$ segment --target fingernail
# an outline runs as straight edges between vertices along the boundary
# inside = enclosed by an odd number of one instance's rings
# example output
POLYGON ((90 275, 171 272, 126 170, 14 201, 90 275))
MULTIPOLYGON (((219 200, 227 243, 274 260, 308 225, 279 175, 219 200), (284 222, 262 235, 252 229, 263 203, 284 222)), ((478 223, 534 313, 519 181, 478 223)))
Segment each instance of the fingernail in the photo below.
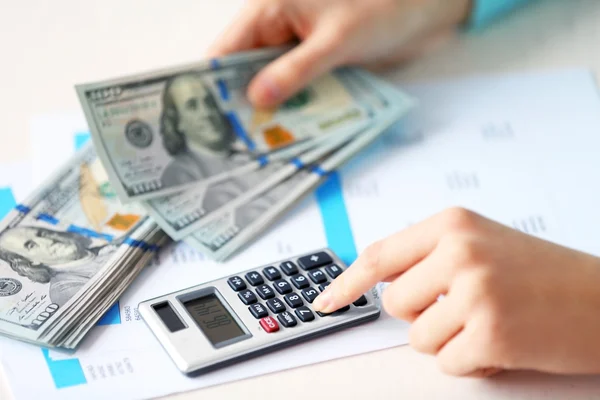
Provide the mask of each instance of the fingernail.
POLYGON ((251 103, 263 106, 271 106, 279 102, 281 98, 281 90, 274 80, 268 76, 260 76, 256 82, 252 86, 249 95, 251 103))
POLYGON ((329 312, 329 308, 330 308, 333 302, 333 297, 331 291, 328 286, 325 291, 320 294, 313 302, 313 308, 317 311, 325 312, 329 312))

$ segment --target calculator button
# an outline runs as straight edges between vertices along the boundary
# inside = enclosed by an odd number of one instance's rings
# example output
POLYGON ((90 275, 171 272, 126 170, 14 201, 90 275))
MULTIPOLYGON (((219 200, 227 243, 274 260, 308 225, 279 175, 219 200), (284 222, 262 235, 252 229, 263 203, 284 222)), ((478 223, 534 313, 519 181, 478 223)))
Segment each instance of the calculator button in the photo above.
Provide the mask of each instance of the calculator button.
POLYGON ((364 295, 362 296, 354 302, 352 303, 356 306, 359 307, 363 306, 367 304, 367 300, 365 296, 364 295))
POLYGON ((303 322, 308 322, 314 320, 314 315, 311 310, 307 307, 306 306, 302 306, 302 307, 296 309, 295 312, 299 319, 303 322))
POLYGON ((274 282, 274 286, 277 291, 281 294, 286 294, 292 292, 292 288, 290 284, 286 281, 282 279, 281 279, 274 282))
POLYGON ((274 267, 271 266, 263 269, 263 274, 271 281, 273 281, 281 278, 281 275, 278 269, 274 267))
POLYGON ((291 278, 292 282, 296 288, 300 289, 308 287, 310 284, 308 280, 305 276, 301 275, 296 275, 291 278))
POLYGON ((327 283, 324 283, 320 285, 319 284, 319 289, 322 293, 324 291, 327 286, 329 286, 330 282, 325 282, 327 283))
POLYGON ((316 284, 320 284, 327 281, 327 277, 323 271, 319 269, 317 270, 313 270, 308 272, 308 275, 312 281, 316 284))
POLYGON ((333 262, 332 258, 327 253, 323 252, 320 252, 305 256, 298 259, 299 264, 304 270, 308 270, 320 267, 329 264, 333 262))
POLYGON ((330 265, 326 267, 325 268, 327 272, 330 276, 333 280, 343 272, 341 268, 341 267, 338 266, 334 264, 335 265, 330 265))
POLYGON ((281 324, 285 327, 292 327, 297 325, 297 322, 295 318, 290 312, 286 311, 281 313, 277 315, 277 317, 281 324))
POLYGON ((254 271, 251 271, 245 275, 245 277, 252 286, 256 286, 264 283, 262 276, 258 273, 254 271))
POLYGON ((268 312, 266 308, 261 304, 260 303, 256 303, 249 306, 249 311, 253 314, 255 318, 259 319, 268 316, 268 312))
POLYGON ((238 293, 238 297, 241 299, 244 304, 249 305, 254 303, 258 300, 256 296, 252 291, 248 290, 244 290, 244 291, 238 293))
POLYGON ((316 289, 312 288, 310 288, 302 290, 302 295, 306 300, 307 302, 312 303, 319 293, 316 289))
POLYGON ((342 308, 335 311, 334 314, 340 314, 346 312, 350 310, 350 306, 349 305, 342 307, 342 308))
POLYGON ((231 288, 235 291, 238 291, 246 289, 246 285, 244 281, 239 277, 237 276, 233 276, 228 279, 228 283, 231 288))
POLYGON ((328 316, 331 315, 338 315, 347 311, 350 309, 349 304, 348 306, 342 307, 342 308, 337 310, 332 313, 326 313, 318 312, 317 310, 317 314, 322 317, 328 316))
POLYGON ((303 301, 297 293, 292 293, 285 296, 284 295, 285 300, 288 304, 290 307, 295 308, 299 307, 303 305, 303 301))
POLYGON ((267 301, 267 304, 273 313, 280 313, 286 310, 286 308, 284 304, 281 300, 277 298, 273 298, 273 299, 267 301))
POLYGON ((260 324, 264 330, 268 333, 270 333, 275 332, 279 330, 279 326, 276 320, 272 317, 265 317, 260 320, 260 324))
POLYGON ((259 285, 256 290, 259 295, 262 299, 269 299, 275 297, 275 294, 272 288, 267 285, 259 285))
POLYGON ((284 261, 280 266, 281 270, 287 275, 290 276, 298 273, 298 269, 294 263, 290 261, 284 261))

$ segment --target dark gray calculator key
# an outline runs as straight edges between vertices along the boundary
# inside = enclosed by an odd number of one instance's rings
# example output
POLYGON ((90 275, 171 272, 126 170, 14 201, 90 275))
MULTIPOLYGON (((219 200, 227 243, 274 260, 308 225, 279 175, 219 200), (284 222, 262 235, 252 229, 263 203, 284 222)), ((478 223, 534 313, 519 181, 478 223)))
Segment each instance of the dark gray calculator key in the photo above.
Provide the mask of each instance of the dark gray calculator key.
POLYGON ((367 304, 367 300, 365 296, 363 294, 360 298, 353 302, 354 305, 358 307, 359 307, 363 306, 367 304))
POLYGON ((244 281, 238 276, 233 276, 228 279, 228 283, 231 288, 235 291, 238 291, 246 289, 246 285, 244 281))
POLYGON ((303 297, 305 298, 308 303, 312 303, 319 293, 316 289, 312 288, 306 288, 308 289, 303 289, 301 292, 303 297))
POLYGON ((329 286, 330 282, 326 282, 320 285, 319 284, 319 289, 322 293, 324 291, 327 286, 329 286))
POLYGON ((330 255, 324 252, 319 252, 313 254, 304 256, 298 259, 299 265, 305 270, 310 270, 316 268, 321 267, 328 264, 331 264, 333 261, 330 255))
POLYGON ((274 282, 274 286, 277 291, 281 294, 286 294, 292 292, 293 290, 292 286, 288 282, 283 279, 281 279, 274 282))
POLYGON ((275 297, 275 294, 272 288, 267 285, 261 285, 256 288, 257 292, 262 299, 269 299, 275 297))
POLYGON ((345 306, 331 313, 326 313, 318 312, 317 310, 317 314, 322 317, 333 315, 334 316, 338 315, 347 311, 350 309, 349 305, 347 306, 345 306))
POLYGON ((263 274, 271 281, 273 281, 281 278, 281 275, 278 269, 272 266, 263 269, 263 274))
POLYGON ((284 296, 286 302, 290 307, 295 308, 302 306, 303 306, 303 302, 298 293, 291 293, 284 296))
POLYGON ((307 322, 311 321, 315 319, 315 317, 311 310, 307 307, 303 306, 296 309, 295 312, 299 319, 303 322, 307 322))
POLYGON ((316 270, 312 270, 308 272, 308 275, 312 281, 316 284, 320 284, 327 281, 327 276, 322 270, 318 269, 316 270))
POLYGON ((260 285, 264 283, 264 281, 262 277, 259 273, 255 271, 251 271, 246 274, 245 277, 252 286, 256 286, 260 285))
POLYGON ((309 279, 302 275, 294 275, 290 279, 296 288, 301 289, 305 288, 310 286, 309 279))
POLYGON ((286 311, 283 312, 277 315, 277 317, 281 324, 285 327, 292 327, 297 325, 297 322, 295 318, 290 312, 286 311))
POLYGON ((336 314, 340 314, 346 312, 350 310, 350 306, 348 305, 346 306, 345 306, 339 309, 334 312, 334 316, 336 314))
POLYGON ((256 303, 257 299, 256 295, 250 290, 245 290, 243 291, 238 293, 238 297, 241 299, 244 304, 249 305, 256 303))
POLYGON ((332 279, 334 279, 338 276, 343 272, 342 268, 334 264, 332 265, 326 266, 325 269, 332 279))
POLYGON ((255 318, 259 319, 268 316, 268 312, 266 308, 261 304, 260 303, 256 303, 249 306, 249 309, 255 318))
POLYGON ((298 269, 296 265, 291 261, 286 261, 282 263, 281 263, 280 267, 281 269, 286 275, 291 276, 298 273, 298 269))
POLYGON ((286 310, 286 308, 284 304, 281 300, 277 298, 274 298, 267 301, 267 305, 271 310, 274 313, 280 313, 286 310))

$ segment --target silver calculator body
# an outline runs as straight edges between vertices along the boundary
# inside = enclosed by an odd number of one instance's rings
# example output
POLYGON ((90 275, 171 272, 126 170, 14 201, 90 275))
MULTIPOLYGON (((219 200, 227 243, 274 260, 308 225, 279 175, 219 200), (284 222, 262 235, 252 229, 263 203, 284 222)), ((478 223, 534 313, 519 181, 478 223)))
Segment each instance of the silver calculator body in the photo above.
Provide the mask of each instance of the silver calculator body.
POLYGON ((325 315, 315 312, 311 306, 312 300, 347 267, 330 249, 325 248, 249 269, 243 272, 141 302, 139 308, 141 316, 178 368, 184 373, 191 376, 198 375, 301 342, 376 319, 380 316, 380 307, 375 288, 349 306, 330 314, 325 315))

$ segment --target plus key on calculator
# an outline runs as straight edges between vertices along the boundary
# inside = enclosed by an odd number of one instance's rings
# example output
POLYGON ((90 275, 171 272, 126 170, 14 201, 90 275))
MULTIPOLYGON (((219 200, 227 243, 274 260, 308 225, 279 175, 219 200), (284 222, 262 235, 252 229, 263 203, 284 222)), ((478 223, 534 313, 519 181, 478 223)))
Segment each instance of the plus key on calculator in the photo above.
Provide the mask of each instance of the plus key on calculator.
POLYGON ((144 320, 181 372, 190 375, 197 375, 311 339, 316 341, 321 336, 377 319, 381 313, 376 290, 370 290, 353 303, 330 314, 317 313, 312 307, 313 300, 336 278, 348 267, 331 249, 326 248, 253 267, 219 279, 177 291, 140 303, 139 310, 144 320))

